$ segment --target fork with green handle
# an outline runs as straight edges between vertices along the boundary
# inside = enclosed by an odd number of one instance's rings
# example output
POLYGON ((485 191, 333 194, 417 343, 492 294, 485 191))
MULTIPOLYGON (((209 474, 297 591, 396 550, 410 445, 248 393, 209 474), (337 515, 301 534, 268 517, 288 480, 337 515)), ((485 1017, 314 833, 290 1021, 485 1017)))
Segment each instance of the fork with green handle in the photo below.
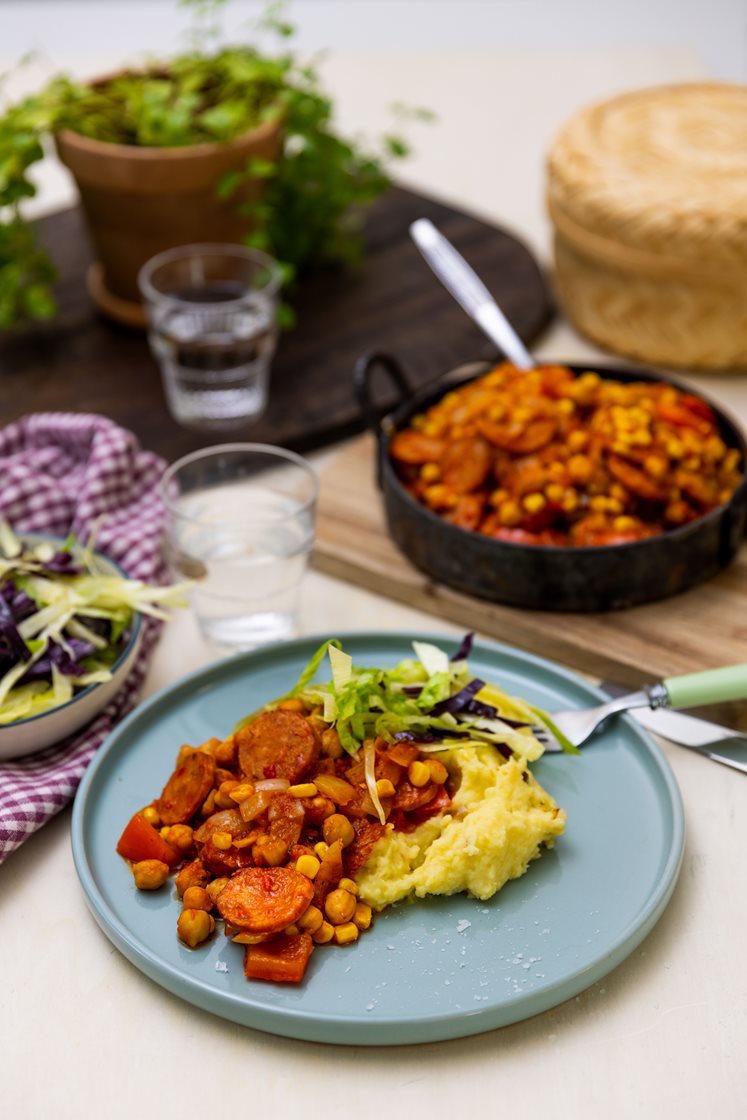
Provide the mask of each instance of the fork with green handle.
MULTIPOLYGON (((666 712, 670 711, 737 700, 747 698, 747 664, 739 664, 665 679, 591 708, 554 712, 550 714, 550 726, 536 729, 537 736, 550 752, 584 745, 609 718, 618 714, 643 709, 662 714, 660 721, 647 717, 642 721, 660 734, 667 738, 666 712)), ((708 748, 710 744, 697 726, 692 729, 695 733, 689 735, 682 716, 679 725, 685 732, 684 736, 672 734, 672 741, 699 751, 731 767, 747 773, 747 735, 688 717, 689 721, 708 730, 714 744, 721 741, 736 742, 744 746, 744 759, 728 757, 708 748)))

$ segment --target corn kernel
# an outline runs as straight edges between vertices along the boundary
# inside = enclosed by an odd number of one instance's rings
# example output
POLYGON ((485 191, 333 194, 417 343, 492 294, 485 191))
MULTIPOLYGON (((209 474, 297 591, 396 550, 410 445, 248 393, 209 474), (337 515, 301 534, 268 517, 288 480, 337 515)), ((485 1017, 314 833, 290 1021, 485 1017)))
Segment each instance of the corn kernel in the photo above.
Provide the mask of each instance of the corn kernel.
POLYGON ((525 510, 531 513, 536 513, 542 510, 546 504, 546 500, 543 494, 538 492, 534 492, 524 496, 522 503, 525 510))
POLYGON ((359 929, 354 922, 349 921, 335 927, 334 932, 334 939, 337 945, 342 945, 349 944, 357 941, 359 934, 359 929))
POLYGON ((169 834, 170 830, 170 826, 164 826, 159 830, 159 834, 163 840, 168 841, 169 834))
POLYGON ((420 787, 425 786, 430 780, 430 770, 426 763, 419 760, 415 760, 408 766, 408 779, 413 786, 420 787))
POLYGON ((561 504, 564 512, 569 513, 575 512, 578 507, 579 501, 579 495, 573 490, 569 490, 565 495, 561 504))
POLYGON ((498 512, 501 524, 508 527, 518 524, 522 517, 522 514, 518 504, 514 500, 510 500, 503 503, 498 512))
POLYGON ((364 903, 357 902, 353 916, 353 921, 359 930, 365 930, 370 927, 372 919, 372 912, 371 907, 364 903))
POLYGON ((297 935, 301 932, 297 924, 294 923, 285 928, 284 933, 288 935, 297 935))
POLYGON ((644 470, 647 474, 656 479, 660 479, 664 477, 668 470, 668 463, 666 459, 661 456, 654 455, 650 455, 645 458, 643 465, 644 470))
POLYGON ((316 796, 318 792, 316 785, 312 782, 291 785, 286 792, 291 796, 301 798, 307 798, 316 796))
POLYGON ((319 859, 309 854, 303 854, 296 862, 295 866, 296 870, 310 879, 313 880, 317 874, 321 865, 319 859))
POLYGON ((177 932, 180 939, 191 948, 195 948, 209 937, 215 929, 215 922, 212 916, 204 910, 190 908, 183 910, 177 921, 177 932))
POLYGON ((390 797, 395 795, 395 787, 389 779, 379 779, 376 783, 376 789, 379 797, 390 797))
POLYGON ((255 792, 254 784, 243 782, 234 786, 236 787, 230 791, 230 797, 232 801, 238 804, 252 796, 255 792))
POLYGON ((320 944, 325 944, 332 940, 334 936, 334 928, 330 922, 323 921, 319 928, 312 933, 312 938, 315 943, 320 944))
POLYGON ((160 888, 165 882, 169 874, 169 867, 165 862, 155 859, 148 859, 134 863, 132 870, 136 887, 140 890, 154 890, 160 888))
POLYGON ((447 769, 443 763, 436 759, 428 759, 426 763, 430 776, 430 780, 437 784, 442 784, 448 779, 448 773, 447 769))
POLYGON ((583 450, 587 447, 589 440, 588 433, 580 429, 576 429, 569 433, 566 441, 570 450, 575 452, 583 450))
POLYGON ((358 894, 358 884, 351 878, 344 877, 340 879, 339 884, 338 883, 339 888, 347 891, 355 896, 358 894))
POLYGON ((321 861, 327 853, 329 849, 329 844, 324 841, 318 841, 314 846, 314 851, 321 861))
POLYGON ((557 403, 557 408, 560 413, 564 415, 570 415, 575 412, 576 407, 575 402, 568 398, 561 398, 557 403))
POLYGON ((151 825, 157 829, 161 823, 160 815, 154 806, 150 805, 141 810, 141 816, 151 825))
POLYGON ((326 917, 332 924, 337 925, 350 921, 355 910, 356 898, 352 893, 338 887, 328 895, 325 901, 324 910, 326 917))
POLYGON ((573 482, 587 482, 591 476, 593 469, 591 461, 584 455, 577 454, 572 456, 568 461, 567 465, 569 476, 573 482))
POLYGON ((229 780, 221 783, 215 794, 215 803, 217 808, 222 809, 234 808, 234 802, 230 795, 232 791, 239 783, 234 780, 229 780))
POLYGON ((564 493, 564 488, 560 483, 552 482, 545 487, 545 495, 548 500, 554 502, 559 502, 562 500, 564 493))
POLYGON ((437 463, 430 462, 422 465, 420 472, 420 478, 425 482, 432 483, 437 481, 441 476, 441 470, 437 463))
POLYGON ((613 526, 617 531, 624 532, 634 529, 636 526, 636 522, 633 517, 626 515, 621 515, 613 519, 613 526))
POLYGON ((247 836, 240 839, 234 839, 233 846, 240 850, 251 846, 256 841, 256 835, 250 835, 247 836))
POLYGON ((233 843, 233 838, 231 833, 226 831, 217 831, 212 834, 211 839, 215 847, 223 851, 230 849, 233 843))

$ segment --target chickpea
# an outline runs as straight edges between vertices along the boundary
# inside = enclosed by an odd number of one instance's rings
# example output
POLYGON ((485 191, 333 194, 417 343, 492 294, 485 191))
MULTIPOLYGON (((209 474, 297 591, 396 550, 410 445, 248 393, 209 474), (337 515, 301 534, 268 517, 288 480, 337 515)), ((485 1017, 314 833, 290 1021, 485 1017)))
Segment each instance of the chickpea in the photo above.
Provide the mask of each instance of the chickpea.
POLYGON ((168 837, 168 843, 182 854, 188 851, 193 846, 193 829, 189 826, 185 824, 175 824, 170 827, 168 837))
POLYGON ((168 878, 169 872, 169 865, 157 859, 147 859, 134 864, 132 869, 136 887, 140 890, 154 890, 160 888, 168 878))
POLYGON ((205 888, 212 902, 215 903, 219 895, 228 882, 228 878, 224 877, 220 877, 209 882, 205 888))
POLYGON ((300 930, 304 930, 312 934, 319 930, 325 920, 322 911, 312 903, 296 922, 300 930))
POLYGON ((192 886, 206 886, 209 879, 209 873, 199 860, 194 860, 180 871, 176 877, 175 884, 179 896, 182 897, 185 891, 192 886))
POLYGON ((183 910, 177 921, 177 932, 180 939, 191 948, 195 948, 208 939, 215 929, 215 922, 212 916, 204 910, 191 908, 183 910))
POLYGON ((141 812, 142 817, 151 825, 155 828, 160 828, 161 824, 161 818, 155 806, 149 805, 144 808, 141 812))
POLYGON ((330 845, 339 839, 344 847, 348 846, 355 838, 355 832, 352 824, 349 819, 342 814, 335 813, 325 819, 322 826, 323 836, 326 843, 330 845))
POLYGON ((321 754, 332 759, 341 757, 344 752, 344 750, 337 731, 333 728, 328 728, 321 733, 321 754))
POLYGON ((213 907, 213 900, 208 890, 202 887, 196 886, 192 886, 185 891, 183 897, 183 905, 185 909, 190 909, 210 911, 213 907))
POLYGON ((298 698, 290 698, 280 702, 278 705, 279 710, 283 710, 300 713, 306 713, 307 709, 303 701, 298 698))
POLYGON ((327 919, 334 925, 339 925, 350 921, 355 911, 357 900, 355 896, 346 890, 339 888, 329 893, 326 899, 324 909, 327 919))

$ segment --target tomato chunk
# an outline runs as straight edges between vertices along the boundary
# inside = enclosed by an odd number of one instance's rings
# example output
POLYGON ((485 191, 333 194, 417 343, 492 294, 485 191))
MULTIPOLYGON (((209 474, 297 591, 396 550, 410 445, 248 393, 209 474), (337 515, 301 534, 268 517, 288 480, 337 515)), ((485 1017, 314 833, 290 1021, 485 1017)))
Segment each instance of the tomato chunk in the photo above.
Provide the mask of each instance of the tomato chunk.
POLYGON ((135 862, 151 859, 159 860, 173 867, 180 861, 180 854, 161 837, 158 831, 137 812, 127 824, 117 844, 117 852, 125 858, 135 862))
POLYGON ((299 983, 303 977, 314 946, 311 936, 307 933, 289 935, 285 934, 266 942, 245 946, 244 970, 246 978, 278 982, 299 983))

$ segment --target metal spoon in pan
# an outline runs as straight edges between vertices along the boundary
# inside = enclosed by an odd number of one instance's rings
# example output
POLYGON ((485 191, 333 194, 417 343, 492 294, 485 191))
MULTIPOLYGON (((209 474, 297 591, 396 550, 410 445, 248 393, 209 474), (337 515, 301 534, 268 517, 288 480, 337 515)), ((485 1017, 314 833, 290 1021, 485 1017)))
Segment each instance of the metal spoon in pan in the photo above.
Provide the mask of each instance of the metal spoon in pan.
POLYGON ((410 227, 411 236, 423 256, 436 275, 458 303, 508 359, 517 367, 526 370, 535 368, 537 364, 481 280, 455 248, 436 228, 430 220, 422 218, 415 221, 410 227))

